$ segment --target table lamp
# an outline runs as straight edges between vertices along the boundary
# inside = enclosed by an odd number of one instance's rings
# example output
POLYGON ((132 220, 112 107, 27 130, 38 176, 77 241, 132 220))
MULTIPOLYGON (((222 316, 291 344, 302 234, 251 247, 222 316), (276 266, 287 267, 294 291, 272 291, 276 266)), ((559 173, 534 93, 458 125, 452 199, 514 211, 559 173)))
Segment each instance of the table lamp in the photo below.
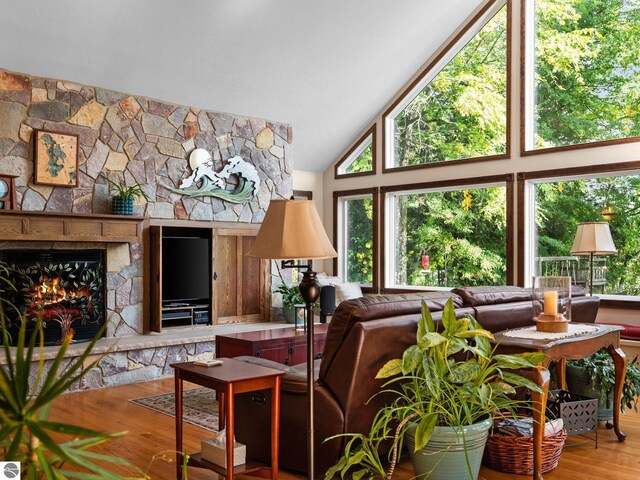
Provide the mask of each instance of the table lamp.
POLYGON ((571 254, 582 255, 590 254, 590 262, 589 267, 590 273, 589 290, 591 297, 593 294, 593 263, 594 255, 604 255, 617 254, 617 250, 615 246, 610 231, 608 222, 586 222, 578 225, 576 235, 571 250, 571 254))
POLYGON ((309 200, 272 200, 269 206, 253 246, 247 255, 263 259, 282 260, 282 268, 296 268, 303 269, 303 276, 299 286, 301 295, 305 302, 308 321, 307 330, 307 426, 308 479, 314 479, 314 436, 313 427, 314 347, 313 305, 318 298, 321 289, 311 264, 294 263, 293 260, 334 258, 338 255, 327 236, 313 201, 309 200))

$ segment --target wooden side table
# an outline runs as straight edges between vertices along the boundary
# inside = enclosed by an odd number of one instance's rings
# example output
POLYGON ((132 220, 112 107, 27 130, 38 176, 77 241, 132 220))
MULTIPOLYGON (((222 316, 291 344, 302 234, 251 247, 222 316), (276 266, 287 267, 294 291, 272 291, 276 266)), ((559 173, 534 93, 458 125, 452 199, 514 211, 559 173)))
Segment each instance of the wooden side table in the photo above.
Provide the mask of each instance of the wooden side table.
POLYGON ((264 471, 267 467, 260 463, 247 460, 245 464, 234 467, 233 463, 234 415, 234 394, 267 389, 272 389, 271 428, 271 455, 270 476, 271 480, 278 480, 279 425, 280 407, 280 381, 284 372, 223 357, 223 365, 212 367, 195 366, 192 362, 172 364, 175 375, 176 429, 177 479, 182 480, 183 414, 183 382, 186 381, 224 393, 224 411, 226 419, 226 469, 207 461, 198 453, 189 456, 188 465, 212 470, 232 480, 235 474, 244 474, 264 471))
MULTIPOLYGON (((543 352, 548 356, 541 366, 547 368, 553 361, 557 362, 558 374, 561 389, 567 390, 565 372, 567 359, 578 359, 587 357, 605 347, 613 357, 615 370, 614 405, 613 420, 614 430, 619 441, 624 441, 626 436, 620 429, 619 425, 620 415, 620 404, 626 368, 626 357, 620 346, 620 332, 624 328, 617 325, 595 325, 598 330, 577 336, 554 340, 546 340, 519 338, 505 335, 506 331, 496 333, 494 343, 498 345, 498 352, 506 354, 528 352, 543 352)), ((533 479, 538 480, 543 480, 541 468, 541 451, 544 429, 546 405, 548 394, 548 373, 540 370, 524 370, 519 372, 539 384, 543 389, 543 394, 532 392, 534 425, 533 429, 534 449, 534 464, 533 479)))

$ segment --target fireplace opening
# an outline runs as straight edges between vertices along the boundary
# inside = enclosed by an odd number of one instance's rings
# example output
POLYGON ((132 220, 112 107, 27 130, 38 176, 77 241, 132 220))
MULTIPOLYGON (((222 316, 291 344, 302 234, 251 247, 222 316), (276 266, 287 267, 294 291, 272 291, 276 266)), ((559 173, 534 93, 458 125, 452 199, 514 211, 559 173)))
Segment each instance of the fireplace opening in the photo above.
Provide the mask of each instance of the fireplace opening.
POLYGON ((9 271, 9 281, 16 287, 15 291, 9 289, 4 294, 17 309, 19 314, 12 308, 5 307, 5 313, 9 323, 9 332, 14 340, 20 325, 20 317, 32 321, 42 317, 46 345, 59 345, 71 329, 74 333, 73 342, 89 341, 94 337, 105 322, 106 316, 105 291, 105 254, 103 250, 0 250, 0 260, 7 264, 9 271))

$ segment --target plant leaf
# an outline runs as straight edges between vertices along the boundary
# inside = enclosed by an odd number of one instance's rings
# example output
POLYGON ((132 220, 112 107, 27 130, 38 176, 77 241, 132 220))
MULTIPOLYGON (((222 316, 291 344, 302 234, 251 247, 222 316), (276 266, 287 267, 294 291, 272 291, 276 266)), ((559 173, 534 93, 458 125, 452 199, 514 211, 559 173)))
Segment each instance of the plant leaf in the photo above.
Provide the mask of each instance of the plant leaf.
POLYGON ((437 421, 437 414, 433 413, 428 414, 424 415, 418 424, 415 433, 415 438, 414 453, 422 449, 426 445, 428 441, 431 437, 435 428, 437 421))
POLYGON ((386 378, 400 374, 402 371, 402 359, 394 359, 389 361, 380 369, 376 375, 376 379, 386 378))

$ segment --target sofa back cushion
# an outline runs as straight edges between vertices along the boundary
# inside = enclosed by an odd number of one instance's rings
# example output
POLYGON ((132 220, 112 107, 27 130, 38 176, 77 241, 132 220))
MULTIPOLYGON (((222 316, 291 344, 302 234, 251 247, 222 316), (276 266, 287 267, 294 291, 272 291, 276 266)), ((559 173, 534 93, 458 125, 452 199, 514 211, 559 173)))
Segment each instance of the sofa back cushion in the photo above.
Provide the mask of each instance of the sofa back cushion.
POLYGON ((531 301, 532 297, 531 288, 526 288, 514 286, 481 286, 477 287, 466 287, 453 289, 452 292, 461 297, 465 306, 474 306, 500 304, 510 302, 531 301))
POLYGON ((384 318, 390 318, 411 315, 416 319, 420 316, 422 299, 425 301, 431 312, 441 311, 449 298, 453 298, 454 307, 462 307, 462 300, 456 295, 449 292, 424 292, 426 293, 412 294, 375 295, 346 301, 341 303, 336 310, 329 326, 326 337, 320 369, 319 378, 323 378, 333 362, 335 356, 354 324, 384 318))
MULTIPOLYGON (((477 287, 465 287, 452 289, 452 292, 461 297, 463 301, 464 306, 476 307, 476 306, 500 304, 512 302, 532 301, 532 289, 523 287, 513 286, 479 286, 477 287)), ((571 285, 571 297, 582 297, 586 295, 585 289, 581 286, 571 285)))

